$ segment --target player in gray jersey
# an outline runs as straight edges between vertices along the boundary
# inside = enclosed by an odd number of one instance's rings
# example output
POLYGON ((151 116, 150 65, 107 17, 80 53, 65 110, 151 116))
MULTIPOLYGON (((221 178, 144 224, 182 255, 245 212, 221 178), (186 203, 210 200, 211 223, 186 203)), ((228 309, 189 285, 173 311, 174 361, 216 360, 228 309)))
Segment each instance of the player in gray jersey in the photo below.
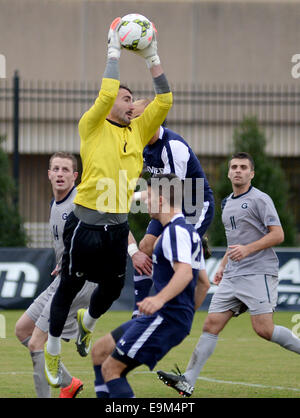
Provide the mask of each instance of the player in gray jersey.
MULTIPOLYGON (((51 203, 50 219, 49 224, 55 252, 57 265, 52 274, 55 278, 48 288, 38 296, 16 323, 16 334, 19 340, 29 349, 32 359, 34 372, 33 374, 36 393, 38 398, 47 398, 51 397, 50 387, 46 379, 44 369, 44 345, 47 340, 49 325, 50 308, 52 300, 60 281, 60 270, 62 255, 64 250, 63 239, 63 232, 66 219, 68 215, 73 209, 73 200, 76 194, 75 181, 78 175, 77 168, 77 161, 73 155, 65 153, 55 153, 50 159, 48 174, 52 187, 54 198, 51 203)), ((87 281, 85 285, 77 295, 73 302, 63 332, 62 337, 67 340, 76 338, 78 330, 77 319, 77 309, 88 307, 91 294, 97 285, 87 281)), ((81 380, 71 376, 65 367, 62 364, 62 379, 60 395, 61 398, 67 397, 74 398, 83 386, 81 380)))
POLYGON ((223 210, 222 219, 225 229, 227 241, 227 250, 219 266, 214 278, 214 283, 219 286, 212 298, 207 316, 203 326, 203 332, 193 352, 184 375, 158 371, 161 380, 186 396, 191 395, 198 376, 204 365, 215 349, 219 334, 231 318, 249 310, 253 329, 260 337, 278 344, 287 349, 300 354, 300 339, 296 338, 288 328, 275 325, 273 321, 273 314, 277 301, 278 271, 279 264, 273 246, 278 245, 283 241, 284 235, 277 212, 271 198, 266 194, 251 186, 251 181, 254 176, 254 163, 252 158, 249 154, 241 152, 234 155, 229 162, 228 177, 232 184, 233 193, 228 196, 222 203, 223 210))

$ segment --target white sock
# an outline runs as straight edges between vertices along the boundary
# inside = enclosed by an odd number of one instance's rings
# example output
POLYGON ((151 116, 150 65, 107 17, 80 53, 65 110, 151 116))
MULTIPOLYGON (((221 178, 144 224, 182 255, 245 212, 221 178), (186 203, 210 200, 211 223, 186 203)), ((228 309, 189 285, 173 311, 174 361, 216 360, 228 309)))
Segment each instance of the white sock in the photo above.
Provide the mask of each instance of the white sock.
POLYGON ((59 355, 61 352, 61 341, 60 337, 55 337, 49 334, 48 332, 47 350, 48 353, 52 355, 59 355))
POLYGON ((94 318, 90 316, 88 309, 84 312, 83 321, 84 326, 88 329, 88 330, 92 332, 94 329, 96 322, 98 318, 94 318))
POLYGON ((291 330, 282 326, 275 325, 274 328, 273 335, 272 333, 271 341, 278 344, 284 348, 290 351, 296 352, 296 353, 300 354, 300 339, 295 336, 292 332, 291 330))
POLYGON ((193 386, 195 386, 196 381, 203 367, 207 360, 212 354, 216 346, 218 338, 218 335, 211 334, 204 331, 200 337, 198 342, 193 352, 184 375, 187 381, 193 386))

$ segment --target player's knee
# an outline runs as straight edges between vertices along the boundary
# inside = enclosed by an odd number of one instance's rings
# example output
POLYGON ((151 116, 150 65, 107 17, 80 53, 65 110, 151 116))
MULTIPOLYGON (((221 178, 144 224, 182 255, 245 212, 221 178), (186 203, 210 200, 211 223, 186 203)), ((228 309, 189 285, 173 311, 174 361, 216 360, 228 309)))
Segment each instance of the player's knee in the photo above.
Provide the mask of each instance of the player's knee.
POLYGON ((21 317, 16 323, 15 328, 15 334, 17 338, 18 338, 20 342, 24 341, 26 338, 30 337, 31 334, 24 324, 24 322, 21 317))
POLYGON ((223 328, 224 327, 220 320, 217 316, 213 315, 208 315, 205 320, 203 327, 203 332, 204 332, 217 335, 223 328))
POLYGON ((104 362, 112 352, 114 349, 116 344, 111 335, 112 334, 108 334, 96 341, 92 348, 91 353, 93 364, 98 365, 103 364, 104 362))
POLYGON ((22 338, 24 337, 24 331, 22 325, 21 325, 19 320, 18 320, 15 326, 15 334, 17 338, 21 341, 22 341, 26 338, 22 338))
POLYGON ((258 336, 269 341, 271 338, 273 333, 273 329, 268 328, 270 327, 265 327, 264 325, 258 324, 254 324, 253 327, 254 330, 258 336))
POLYGON ((203 325, 203 332, 212 333, 212 329, 213 330, 215 326, 215 322, 210 318, 208 316, 205 320, 205 321, 203 325))

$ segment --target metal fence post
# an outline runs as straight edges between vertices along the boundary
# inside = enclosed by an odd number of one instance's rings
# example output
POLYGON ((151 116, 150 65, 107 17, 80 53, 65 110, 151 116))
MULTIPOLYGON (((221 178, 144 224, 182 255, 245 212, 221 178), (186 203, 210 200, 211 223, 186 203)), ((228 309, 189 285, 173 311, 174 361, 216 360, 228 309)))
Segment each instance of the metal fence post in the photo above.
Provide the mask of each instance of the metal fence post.
POLYGON ((17 191, 15 197, 15 203, 18 207, 19 195, 19 80, 20 80, 18 71, 16 70, 14 74, 13 83, 13 133, 14 137, 13 160, 13 175, 17 191))

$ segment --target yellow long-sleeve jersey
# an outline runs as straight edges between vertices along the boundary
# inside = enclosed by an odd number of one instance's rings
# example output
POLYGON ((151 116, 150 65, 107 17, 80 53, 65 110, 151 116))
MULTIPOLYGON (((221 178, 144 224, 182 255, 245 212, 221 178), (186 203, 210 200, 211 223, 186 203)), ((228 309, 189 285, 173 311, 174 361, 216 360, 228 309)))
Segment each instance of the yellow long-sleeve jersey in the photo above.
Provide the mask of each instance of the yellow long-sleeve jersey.
POLYGON ((90 209, 111 213, 129 213, 130 205, 136 182, 143 168, 143 150, 145 146, 153 136, 166 117, 168 112, 172 105, 172 93, 157 94, 155 98, 146 108, 141 116, 131 121, 130 125, 125 127, 109 122, 106 118, 110 112, 118 93, 120 82, 114 79, 103 78, 99 95, 94 104, 82 117, 79 122, 80 146, 80 152, 83 170, 81 182, 77 188, 77 194, 74 202, 90 209))

